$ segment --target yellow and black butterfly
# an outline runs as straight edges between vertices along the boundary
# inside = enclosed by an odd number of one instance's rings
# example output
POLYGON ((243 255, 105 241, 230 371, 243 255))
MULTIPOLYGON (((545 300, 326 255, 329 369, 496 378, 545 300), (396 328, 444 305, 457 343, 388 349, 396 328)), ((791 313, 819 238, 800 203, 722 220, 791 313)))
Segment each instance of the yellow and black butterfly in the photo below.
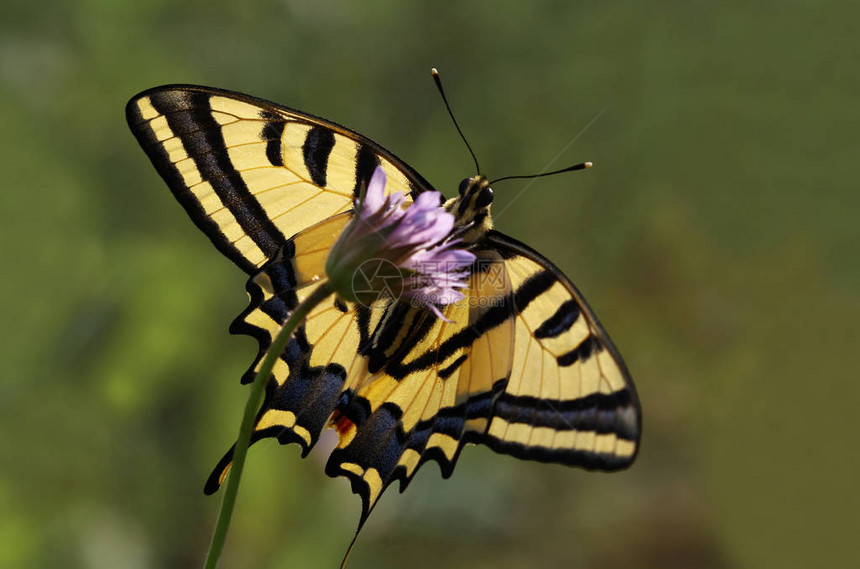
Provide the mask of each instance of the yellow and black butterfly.
MULTIPOLYGON (((460 183, 459 196, 444 203, 457 220, 455 228, 478 258, 470 273, 465 300, 440 308, 447 321, 422 308, 388 298, 368 307, 335 299, 317 306, 293 335, 272 372, 251 442, 270 437, 299 444, 306 456, 327 426, 336 429, 340 439, 324 470, 331 476, 346 476, 362 499, 361 527, 386 486, 399 479, 403 491, 424 461, 438 461, 443 477, 449 477, 465 444, 478 443, 519 458, 611 471, 629 466, 637 454, 641 423, 639 403, 629 373, 614 345, 577 289, 561 271, 533 249, 492 229, 490 210, 493 194, 486 178, 479 174, 460 183)), ((421 175, 377 143, 336 123, 250 96, 208 87, 173 85, 149 89, 130 100, 125 113, 133 133, 182 206, 217 248, 248 274, 249 307, 232 322, 230 333, 248 334, 259 340, 259 353, 241 381, 249 384, 276 334, 292 310, 320 284, 328 251, 352 215, 353 201, 378 166, 387 173, 387 192, 400 191, 413 196, 433 188, 421 175)), ((207 494, 218 489, 231 465, 232 449, 222 458, 204 487, 207 494)))

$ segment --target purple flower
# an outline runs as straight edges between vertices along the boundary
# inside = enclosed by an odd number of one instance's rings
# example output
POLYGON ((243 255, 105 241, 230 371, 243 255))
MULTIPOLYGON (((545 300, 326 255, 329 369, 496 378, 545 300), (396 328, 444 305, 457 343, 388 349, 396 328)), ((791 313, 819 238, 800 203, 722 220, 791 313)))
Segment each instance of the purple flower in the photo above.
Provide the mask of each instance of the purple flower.
POLYGON ((377 167, 362 197, 356 200, 354 218, 341 234, 329 254, 326 265, 327 275, 340 296, 346 299, 368 305, 382 296, 407 299, 425 306, 438 316, 443 317, 437 306, 455 303, 464 298, 460 289, 467 287, 468 268, 475 260, 475 254, 462 248, 462 241, 450 238, 455 218, 441 206, 441 193, 433 191, 422 192, 409 207, 404 207, 406 198, 400 191, 385 196, 386 175, 381 167, 377 167))

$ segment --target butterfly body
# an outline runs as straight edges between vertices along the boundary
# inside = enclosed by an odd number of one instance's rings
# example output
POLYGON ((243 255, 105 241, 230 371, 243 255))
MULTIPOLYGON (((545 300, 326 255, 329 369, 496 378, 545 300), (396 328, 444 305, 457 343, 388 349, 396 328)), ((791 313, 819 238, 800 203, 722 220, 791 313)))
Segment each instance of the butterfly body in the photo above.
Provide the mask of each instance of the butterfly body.
MULTIPOLYGON (((347 477, 362 500, 362 524, 385 488, 398 479, 404 489, 424 461, 438 461, 443 475, 449 477, 464 446, 475 443, 521 458, 611 471, 629 466, 638 451, 641 415, 634 386, 622 358, 578 290, 560 270, 533 249, 494 230, 490 213, 493 192, 483 175, 464 179, 457 194, 443 204, 456 218, 453 234, 476 254, 464 300, 441 308, 444 319, 419 306, 389 298, 367 305, 333 298, 314 309, 287 344, 273 370, 251 442, 271 437, 298 444, 307 455, 325 428, 335 428, 340 440, 327 461, 326 474, 347 477)), ((182 206, 216 247, 248 274, 249 306, 233 321, 230 332, 254 336, 259 342, 258 355, 241 380, 250 383, 275 335, 294 308, 324 280, 327 253, 352 217, 353 202, 378 166, 386 170, 387 188, 414 196, 434 188, 417 172, 377 143, 336 123, 247 95, 205 87, 174 85, 147 90, 130 100, 126 114, 133 133, 182 206)), ((206 484, 207 494, 218 489, 231 464, 231 450, 218 464, 206 484)))
POLYGON ((492 218, 489 211, 493 200, 493 191, 486 177, 478 175, 473 177, 462 180, 458 189, 459 196, 448 200, 445 204, 445 208, 455 216, 455 229, 459 238, 468 243, 475 243, 481 240, 493 227, 492 218))

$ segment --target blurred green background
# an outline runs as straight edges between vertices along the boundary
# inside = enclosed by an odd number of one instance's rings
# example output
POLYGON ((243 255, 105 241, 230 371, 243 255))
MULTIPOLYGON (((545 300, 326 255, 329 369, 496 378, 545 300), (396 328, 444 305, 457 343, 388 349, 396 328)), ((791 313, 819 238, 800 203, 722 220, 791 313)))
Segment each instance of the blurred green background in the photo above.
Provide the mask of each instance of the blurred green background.
MULTIPOLYGON (((349 567, 797 568, 858 566, 858 326, 860 306, 858 160, 860 149, 860 42, 855 35, 860 9, 838 2, 723 3, 687 2, 468 2, 132 1, 5 3, 0 10, 0 166, 3 173, 0 422, 0 567, 140 568, 201 566, 220 498, 202 495, 202 483, 236 431, 246 392, 237 382, 257 348, 252 338, 228 336, 226 326, 246 304, 243 274, 217 253, 186 217, 129 133, 122 110, 132 94, 163 83, 188 82, 239 90, 330 118, 366 134, 401 156, 449 196, 474 167, 445 113, 428 71, 438 66, 460 122, 490 177, 528 173, 593 159, 596 169, 530 182, 512 181, 496 186, 497 228, 542 250, 575 280, 613 336, 635 377, 646 414, 641 455, 630 471, 609 475, 518 461, 478 447, 467 450, 448 482, 427 464, 405 495, 389 489, 359 540, 349 567)), ((252 451, 222 567, 335 567, 352 535, 360 508, 346 481, 326 478, 318 452, 302 462, 297 449, 266 442, 252 451)))

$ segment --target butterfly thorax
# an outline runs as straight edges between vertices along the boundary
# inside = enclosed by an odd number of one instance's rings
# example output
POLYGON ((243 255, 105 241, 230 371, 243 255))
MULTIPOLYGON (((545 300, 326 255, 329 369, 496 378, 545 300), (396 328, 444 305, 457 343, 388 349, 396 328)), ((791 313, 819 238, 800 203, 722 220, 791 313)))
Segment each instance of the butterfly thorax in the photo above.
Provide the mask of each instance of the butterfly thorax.
POLYGON ((474 243, 480 240, 493 226, 491 215, 489 210, 493 200, 493 191, 486 177, 479 175, 464 179, 459 186, 459 197, 449 199, 444 205, 447 210, 455 216, 454 233, 466 243, 474 243))

